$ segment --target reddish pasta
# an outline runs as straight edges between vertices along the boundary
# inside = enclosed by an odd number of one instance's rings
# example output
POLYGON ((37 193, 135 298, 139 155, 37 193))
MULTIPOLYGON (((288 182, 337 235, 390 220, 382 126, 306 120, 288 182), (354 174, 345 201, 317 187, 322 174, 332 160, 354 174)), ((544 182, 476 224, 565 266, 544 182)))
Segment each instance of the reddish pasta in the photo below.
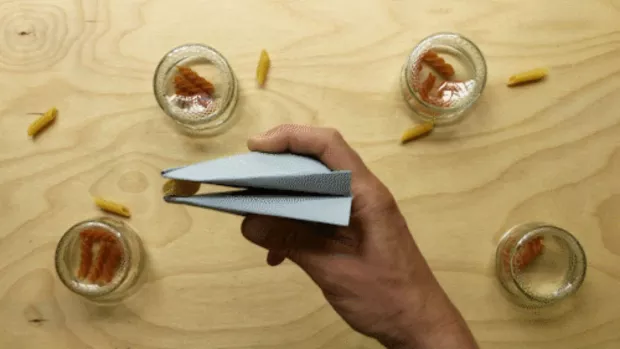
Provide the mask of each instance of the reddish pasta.
POLYGON ((422 84, 419 91, 420 95, 420 96, 424 101, 429 102, 431 102, 430 101, 429 97, 432 90, 436 81, 436 76, 431 73, 429 73, 426 79, 422 84))
POLYGON ((189 96, 204 93, 210 96, 215 92, 215 88, 213 84, 188 67, 179 66, 178 69, 179 73, 175 78, 175 87, 177 94, 185 96, 189 96))
POLYGON ((108 231, 97 229, 88 229, 80 233, 81 242, 80 246, 81 250, 81 258, 77 276, 81 279, 87 278, 89 282, 109 283, 113 278, 117 270, 123 255, 122 247, 114 234, 108 231), (93 264, 93 248, 96 243, 98 246, 98 251, 93 264))
POLYGON ((99 280, 106 284, 110 282, 113 278, 116 272, 121 260, 123 252, 121 246, 117 243, 113 243, 115 244, 111 244, 110 251, 109 255, 104 266, 99 280))
POLYGON ((189 97, 203 93, 201 89, 197 86, 193 84, 182 76, 178 75, 174 77, 175 91, 176 94, 182 96, 189 97))
POLYGON ((109 254, 110 248, 110 243, 100 243, 99 250, 96 258, 95 263, 91 269, 88 278, 89 282, 94 283, 100 278, 103 269, 109 254))
POLYGON ((431 50, 429 50, 422 56, 422 60, 440 74, 443 78, 447 79, 453 76, 455 73, 455 69, 435 52, 431 50))
POLYGON ((81 242, 80 246, 81 250, 81 255, 80 264, 78 272, 78 278, 83 280, 87 276, 91 267, 93 255, 92 251, 94 240, 89 234, 84 234, 89 232, 84 230, 81 235, 81 242))
MULTIPOLYGON (((542 237, 536 237, 519 248, 514 256, 514 260, 513 264, 516 271, 521 271, 529 265, 543 252, 544 246, 542 237)), ((510 255, 510 250, 503 251, 505 266, 509 269, 511 264, 510 255)))

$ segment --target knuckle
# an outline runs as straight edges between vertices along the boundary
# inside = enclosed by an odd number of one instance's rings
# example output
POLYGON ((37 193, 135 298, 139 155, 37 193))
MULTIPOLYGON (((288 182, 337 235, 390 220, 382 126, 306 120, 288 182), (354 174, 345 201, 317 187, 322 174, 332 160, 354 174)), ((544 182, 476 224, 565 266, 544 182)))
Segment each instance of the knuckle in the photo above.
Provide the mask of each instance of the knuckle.
POLYGON ((386 186, 378 180, 369 180, 361 185, 355 194, 359 197, 364 209, 376 212, 382 212, 398 210, 398 204, 395 198, 386 186))
POLYGON ((299 243, 299 234, 296 232, 289 232, 291 233, 287 233, 282 236, 282 246, 285 248, 292 248, 296 247, 299 243))
POLYGON ((386 211, 389 211, 398 210, 398 204, 394 196, 387 189, 381 190, 377 193, 376 202, 378 207, 386 211))
POLYGON ((398 204, 395 198, 390 194, 388 197, 384 198, 383 206, 385 210, 389 211, 393 211, 398 210, 398 204))
POLYGON ((333 128, 328 128, 326 131, 328 138, 330 142, 337 142, 344 141, 344 138, 341 133, 337 129, 333 128))

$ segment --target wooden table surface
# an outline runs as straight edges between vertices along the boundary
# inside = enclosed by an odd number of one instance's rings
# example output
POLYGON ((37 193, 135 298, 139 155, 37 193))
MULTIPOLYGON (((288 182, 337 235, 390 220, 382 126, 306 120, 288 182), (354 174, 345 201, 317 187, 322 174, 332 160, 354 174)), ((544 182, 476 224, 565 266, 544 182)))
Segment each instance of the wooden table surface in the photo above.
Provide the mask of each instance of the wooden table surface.
POLYGON ((0 348, 236 348, 310 349, 379 348, 377 343, 353 332, 325 302, 321 293, 295 265, 267 268, 264 252, 244 240, 239 231, 240 217, 162 203, 160 169, 246 151, 245 138, 284 122, 337 127, 396 196, 417 241, 443 286, 463 313, 483 348, 619 348, 620 338, 620 0, 534 0, 468 1, 326 0, 182 0, 0 0, 0 348), (90 201, 93 194, 127 203, 135 213, 130 223, 139 233, 149 254, 148 280, 135 297, 114 308, 100 309, 87 304, 66 290, 55 275, 53 257, 57 241, 71 224, 100 214, 90 201), (398 86, 399 70, 416 42, 437 31, 456 31, 472 39, 484 52, 489 67, 488 86, 472 113, 461 123, 404 147, 397 143, 402 131, 413 124, 413 115, 403 101, 398 86), (570 306, 558 311, 527 312, 513 306, 503 297, 493 272, 494 249, 501 233, 514 224, 538 220, 549 222, 573 232, 585 247, 589 266, 586 282, 570 306), (156 105, 151 86, 154 67, 170 48, 190 41, 213 45, 228 58, 238 77, 241 89, 236 124, 224 134, 210 138, 191 138, 176 131, 156 105), (504 85, 509 74, 540 66, 549 66, 552 75, 542 83, 511 90, 504 85), (58 122, 33 142, 25 130, 37 113, 55 105, 60 111, 58 122), (257 58, 262 47, 271 53, 273 65, 267 89, 257 90, 254 78, 257 58))

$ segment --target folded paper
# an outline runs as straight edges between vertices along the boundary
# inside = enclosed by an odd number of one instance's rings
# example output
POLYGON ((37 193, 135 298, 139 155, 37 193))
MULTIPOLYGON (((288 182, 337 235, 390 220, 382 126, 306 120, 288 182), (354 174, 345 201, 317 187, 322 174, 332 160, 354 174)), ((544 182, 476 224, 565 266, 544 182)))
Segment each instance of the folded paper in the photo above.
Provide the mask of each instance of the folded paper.
POLYGON ((253 152, 162 171, 162 176, 171 179, 183 180, 248 189, 243 191, 197 195, 188 197, 168 196, 164 198, 167 202, 190 205, 243 215, 250 214, 266 215, 344 226, 349 224, 352 199, 351 192, 351 171, 333 171, 320 162, 311 158, 293 154, 271 154, 253 152))

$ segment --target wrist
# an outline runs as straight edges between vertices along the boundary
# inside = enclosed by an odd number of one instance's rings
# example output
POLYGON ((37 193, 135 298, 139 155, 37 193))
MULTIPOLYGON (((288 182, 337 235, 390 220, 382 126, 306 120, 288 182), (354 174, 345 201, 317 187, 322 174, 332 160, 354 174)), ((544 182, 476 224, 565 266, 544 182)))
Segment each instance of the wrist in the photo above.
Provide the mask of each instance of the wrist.
POLYGON ((478 348, 472 335, 461 315, 438 284, 434 286, 423 292, 419 287, 409 301, 403 304, 406 308, 394 322, 394 330, 390 335, 378 339, 387 349, 424 349, 447 348, 472 349, 478 348))

